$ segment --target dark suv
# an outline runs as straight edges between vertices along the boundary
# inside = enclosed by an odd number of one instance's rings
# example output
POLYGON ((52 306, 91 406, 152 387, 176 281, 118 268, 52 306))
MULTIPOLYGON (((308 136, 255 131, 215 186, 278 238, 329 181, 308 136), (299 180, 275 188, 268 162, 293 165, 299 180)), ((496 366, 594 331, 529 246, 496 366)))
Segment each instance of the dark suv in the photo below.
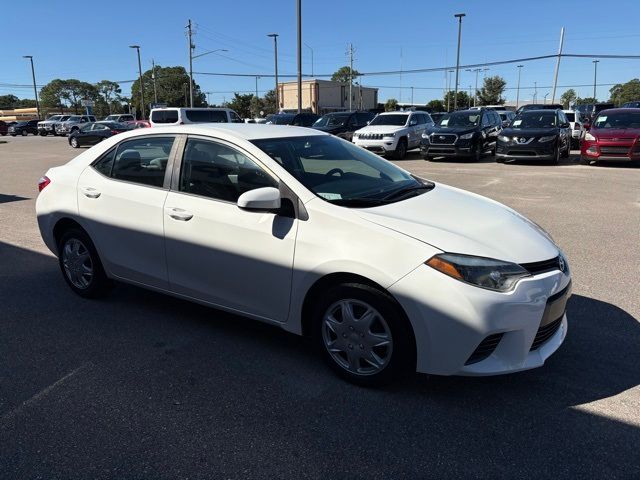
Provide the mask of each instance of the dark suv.
POLYGON ((312 126, 315 129, 326 132, 347 140, 352 141, 354 132, 366 126, 376 115, 375 113, 363 111, 351 111, 347 112, 335 112, 326 114, 318 119, 312 126))
POLYGON ((300 126, 305 127, 311 127, 320 116, 312 113, 302 113, 298 114, 290 113, 280 113, 278 114, 274 114, 267 118, 267 124, 300 126))
POLYGON ((464 110, 452 112, 444 115, 436 125, 423 134, 420 148, 422 157, 427 160, 433 157, 443 156, 448 157, 471 157, 478 161, 486 151, 495 152, 497 137, 502 129, 502 120, 497 112, 487 109, 478 109, 476 110, 464 110))
POLYGON ((36 135, 38 135, 37 123, 40 121, 36 120, 31 120, 27 121, 22 121, 10 126, 8 130, 9 135, 14 136, 21 135, 26 136, 30 133, 36 135))
POLYGON ((571 132, 570 124, 563 110, 527 110, 517 115, 509 128, 503 130, 498 139, 496 158, 498 162, 503 162, 508 159, 517 159, 550 160, 557 164, 561 156, 567 158, 570 152, 571 132))
POLYGON ((4 136, 7 135, 8 131, 8 126, 6 122, 0 120, 0 135, 4 136))

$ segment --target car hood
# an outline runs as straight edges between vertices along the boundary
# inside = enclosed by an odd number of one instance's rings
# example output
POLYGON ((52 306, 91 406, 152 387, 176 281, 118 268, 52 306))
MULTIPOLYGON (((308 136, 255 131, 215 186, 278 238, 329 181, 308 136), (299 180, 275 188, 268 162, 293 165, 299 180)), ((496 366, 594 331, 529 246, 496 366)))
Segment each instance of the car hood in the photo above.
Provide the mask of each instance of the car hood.
POLYGON ((504 136, 523 136, 532 137, 547 136, 556 135, 560 132, 558 128, 525 129, 521 128, 507 128, 502 130, 501 134, 504 136))
POLYGON ((433 190, 402 201, 378 207, 358 210, 361 218, 419 240, 443 251, 493 258, 518 263, 528 263, 551 259, 558 255, 558 248, 547 234, 537 225, 511 209, 497 202, 481 196, 441 184, 437 184, 433 190))
POLYGON ((405 126, 381 125, 370 125, 357 130, 357 133, 393 133, 402 130, 406 128, 405 126))
POLYGON ((461 127, 446 127, 434 126, 427 129, 430 133, 441 134, 451 134, 462 135, 468 133, 475 132, 477 128, 461 127))
POLYGON ((590 133, 597 138, 607 140, 607 139, 632 138, 638 137, 640 134, 640 129, 633 128, 623 129, 599 129, 591 127, 590 133))

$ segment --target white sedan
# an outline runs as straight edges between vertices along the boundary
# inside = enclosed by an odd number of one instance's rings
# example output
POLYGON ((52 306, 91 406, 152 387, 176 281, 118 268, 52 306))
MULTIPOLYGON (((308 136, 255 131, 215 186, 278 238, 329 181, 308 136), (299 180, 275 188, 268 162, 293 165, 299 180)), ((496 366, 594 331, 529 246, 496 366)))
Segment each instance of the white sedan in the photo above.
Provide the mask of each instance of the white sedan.
POLYGON ((111 137, 62 166, 50 169, 40 181, 36 210, 41 234, 48 248, 56 255, 68 287, 85 298, 105 294, 114 280, 141 286, 271 323, 291 332, 313 336, 333 369, 352 382, 369 385, 384 383, 405 370, 444 375, 493 375, 539 367, 562 344, 568 328, 565 309, 571 286, 568 264, 561 250, 542 229, 513 210, 486 198, 414 176, 377 156, 335 136, 302 127, 231 125, 190 125, 138 130, 111 137))

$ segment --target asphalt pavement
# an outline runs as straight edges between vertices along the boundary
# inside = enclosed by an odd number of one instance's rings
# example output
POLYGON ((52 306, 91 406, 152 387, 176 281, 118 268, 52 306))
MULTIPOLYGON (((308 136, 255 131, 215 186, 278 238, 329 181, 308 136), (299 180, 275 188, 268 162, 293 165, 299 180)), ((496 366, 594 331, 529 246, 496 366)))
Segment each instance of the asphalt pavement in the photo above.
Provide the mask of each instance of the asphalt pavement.
POLYGON ((0 138, 0 188, 0 479, 312 478, 317 479, 481 478, 628 479, 640 478, 640 287, 640 167, 623 164, 599 166, 579 165, 575 154, 558 166, 532 163, 498 164, 490 157, 479 163, 460 161, 424 162, 414 152, 398 164, 416 174, 485 195, 509 205, 546 228, 568 256, 573 275, 573 296, 568 305, 569 327, 566 343, 541 369, 489 379, 416 375, 384 389, 364 389, 341 381, 326 368, 307 340, 257 322, 130 286, 118 285, 108 298, 94 302, 76 297, 63 281, 57 262, 41 241, 34 214, 38 178, 51 166, 62 164, 78 154, 62 138, 0 138))

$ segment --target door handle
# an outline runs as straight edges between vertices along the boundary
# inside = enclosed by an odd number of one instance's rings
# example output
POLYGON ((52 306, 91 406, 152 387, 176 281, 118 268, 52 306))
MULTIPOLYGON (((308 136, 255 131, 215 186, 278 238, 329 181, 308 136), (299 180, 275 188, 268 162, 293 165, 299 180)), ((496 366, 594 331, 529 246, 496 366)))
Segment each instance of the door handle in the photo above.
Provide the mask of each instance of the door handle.
POLYGON ((192 217, 193 219, 193 214, 185 210, 178 208, 169 207, 168 209, 167 207, 168 213, 168 215, 172 218, 176 220, 183 221, 189 221, 192 217))
POLYGON ((82 187, 81 190, 84 195, 89 198, 94 199, 100 197, 101 193, 96 189, 92 187, 82 187))

